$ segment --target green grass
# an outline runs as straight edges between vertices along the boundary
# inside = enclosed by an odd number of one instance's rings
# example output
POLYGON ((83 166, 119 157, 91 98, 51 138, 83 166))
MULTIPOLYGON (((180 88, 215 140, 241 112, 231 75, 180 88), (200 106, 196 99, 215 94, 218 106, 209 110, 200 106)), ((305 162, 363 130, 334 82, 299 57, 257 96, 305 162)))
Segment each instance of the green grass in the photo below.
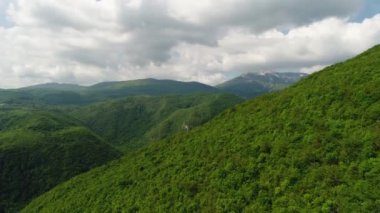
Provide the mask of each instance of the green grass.
POLYGON ((380 206, 380 59, 380 45, 351 60, 327 68, 318 73, 314 74, 297 84, 283 91, 261 97, 232 108, 226 111, 212 121, 203 126, 156 143, 122 159, 74 178, 39 197, 26 207, 22 212, 244 212, 380 212, 380 206))

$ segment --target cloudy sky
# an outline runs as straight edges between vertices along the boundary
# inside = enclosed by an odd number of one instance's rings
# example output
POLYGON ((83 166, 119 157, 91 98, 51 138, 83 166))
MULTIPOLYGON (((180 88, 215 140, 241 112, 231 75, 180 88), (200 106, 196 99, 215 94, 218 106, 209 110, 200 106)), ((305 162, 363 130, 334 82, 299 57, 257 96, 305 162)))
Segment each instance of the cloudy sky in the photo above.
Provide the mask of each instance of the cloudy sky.
POLYGON ((12 88, 45 82, 75 83, 88 85, 102 81, 125 80, 144 78, 174 79, 185 81, 198 81, 210 84, 216 84, 245 72, 289 71, 314 72, 327 65, 349 58, 380 42, 380 0, 374 0, 205 0, 199 1, 187 0, 0 0, 0 88, 12 88))

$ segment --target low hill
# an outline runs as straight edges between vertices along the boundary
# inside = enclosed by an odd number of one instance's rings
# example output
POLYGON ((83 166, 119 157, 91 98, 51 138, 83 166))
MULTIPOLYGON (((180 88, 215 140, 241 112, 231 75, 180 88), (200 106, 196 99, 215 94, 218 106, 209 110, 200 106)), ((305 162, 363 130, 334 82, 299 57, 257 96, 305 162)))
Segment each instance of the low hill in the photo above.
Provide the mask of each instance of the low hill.
POLYGON ((58 113, 23 108, 21 109, 1 109, 0 115, 0 212, 16 212, 33 198, 45 192, 60 183, 74 176, 119 157, 120 153, 106 143, 92 132, 85 128, 80 126, 76 121, 58 113))
POLYGON ((247 99, 278 90, 283 89, 295 83, 308 75, 304 73, 274 73, 250 73, 244 74, 240 76, 216 86, 219 89, 224 92, 228 92, 239 96, 247 99))
POLYGON ((161 141, 123 159, 74 178, 39 197, 26 207, 23 212, 189 212, 379 212, 380 194, 380 121, 380 45, 352 59, 327 68, 306 78, 297 84, 283 91, 260 97, 226 111, 212 121, 201 127, 166 140, 161 141))
POLYGON ((193 128, 202 124, 208 121, 227 108, 239 103, 243 100, 233 95, 217 94, 194 94, 190 95, 154 96, 137 96, 115 101, 109 101, 87 106, 74 109, 69 114, 83 122, 83 124, 121 149, 127 151, 134 150, 152 141, 158 140, 178 132, 193 128))

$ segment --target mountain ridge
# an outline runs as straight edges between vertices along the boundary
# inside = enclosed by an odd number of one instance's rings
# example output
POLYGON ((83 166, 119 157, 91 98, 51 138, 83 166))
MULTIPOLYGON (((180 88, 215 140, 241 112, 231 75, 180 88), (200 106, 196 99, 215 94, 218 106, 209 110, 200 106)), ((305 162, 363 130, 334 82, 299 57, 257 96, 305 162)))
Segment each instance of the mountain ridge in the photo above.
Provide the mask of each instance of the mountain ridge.
POLYGON ((304 73, 286 72, 278 73, 280 72, 263 72, 261 73, 246 73, 239 76, 216 86, 216 88, 220 89, 221 91, 231 93, 247 99, 255 97, 259 95, 278 90, 283 89, 295 83, 308 75, 304 73))
MULTIPOLYGON (((112 99, 125 98, 123 97, 145 95, 156 96, 200 93, 230 93, 245 98, 252 98, 270 92, 277 89, 281 89, 295 82, 296 81, 284 82, 287 79, 278 80, 282 77, 276 77, 279 83, 273 82, 269 84, 257 79, 251 82, 240 82, 235 79, 215 87, 197 82, 186 82, 171 80, 160 80, 151 78, 126 81, 103 82, 89 86, 82 86, 73 84, 55 83, 49 83, 30 86, 17 89, 4 90, 0 90, 0 104, 23 105, 27 104, 32 105, 85 105, 112 99), (231 82, 234 82, 230 89, 231 82)), ((287 76, 284 74, 275 74, 278 75, 287 76)), ((246 74, 253 76, 256 74, 246 74)), ((273 76, 274 74, 266 74, 273 76)))

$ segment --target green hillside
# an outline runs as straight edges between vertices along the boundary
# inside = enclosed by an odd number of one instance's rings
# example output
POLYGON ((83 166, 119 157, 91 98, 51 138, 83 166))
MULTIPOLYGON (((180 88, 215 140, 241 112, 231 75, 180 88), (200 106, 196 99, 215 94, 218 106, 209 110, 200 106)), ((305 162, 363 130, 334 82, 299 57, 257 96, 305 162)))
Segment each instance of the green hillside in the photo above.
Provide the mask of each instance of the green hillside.
MULTIPOLYGON (((22 107, 10 104, 0 105, 0 211, 13 212, 17 210, 33 198, 74 176, 119 157, 120 153, 103 141, 109 141, 116 147, 124 151, 132 151, 149 143, 154 140, 163 138, 181 131, 185 131, 184 126, 194 127, 202 124, 214 117, 223 110, 240 102, 240 98, 232 95, 212 94, 195 94, 191 95, 163 96, 135 96, 113 101, 107 101, 92 105, 65 107, 60 105, 52 106, 45 106, 39 105, 22 107)), ((38 90, 55 85, 39 85, 38 90)), ((33 89, 33 94, 37 91, 33 89)))
POLYGON ((38 198, 25 208, 23 212, 214 212, 380 212, 380 206, 380 59, 380 45, 351 60, 329 67, 318 73, 312 75, 284 91, 260 97, 228 110, 204 126, 152 145, 119 161, 76 177, 52 190, 38 198))
POLYGON ((185 126, 192 128, 200 125, 208 121, 227 108, 237 104, 243 100, 233 95, 215 94, 194 94, 192 95, 181 95, 157 97, 151 96, 137 96, 131 97, 121 100, 104 102, 92 105, 74 109, 69 113, 74 117, 82 121, 85 125, 98 134, 109 141, 115 146, 127 151, 134 150, 152 141, 161 139, 180 131, 185 131, 185 126))
POLYGON ((74 176, 119 157, 121 154, 93 133, 66 116, 59 113, 25 108, 19 108, 17 109, 1 109, 0 116, 0 212, 15 212, 33 198, 45 192, 60 183, 74 176))

